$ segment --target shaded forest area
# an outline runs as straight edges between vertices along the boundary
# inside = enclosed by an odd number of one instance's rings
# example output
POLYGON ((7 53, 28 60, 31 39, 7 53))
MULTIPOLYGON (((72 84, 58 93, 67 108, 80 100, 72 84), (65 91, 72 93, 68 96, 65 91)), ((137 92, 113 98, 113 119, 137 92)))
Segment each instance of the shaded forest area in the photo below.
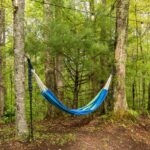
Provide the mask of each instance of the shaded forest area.
POLYGON ((140 1, 136 0, 38 0, 0 0, 0 150, 35 149, 53 150, 57 149, 71 150, 75 149, 80 150, 121 150, 142 150, 150 150, 150 81, 149 77, 150 71, 150 52, 149 48, 150 42, 150 4, 149 0, 140 1), (41 97, 48 87, 64 105, 71 109, 81 111, 81 108, 88 110, 85 116, 76 116, 76 114, 68 114, 49 103, 46 99, 41 97), (96 99, 101 92, 108 92, 107 98, 104 96, 98 106, 97 110, 88 114, 92 108, 89 102, 96 99), (111 73, 112 80, 108 91, 105 84, 111 73), (39 85, 35 71, 46 86, 40 84, 40 89, 39 85), (33 66, 28 64, 29 58, 33 66), (91 107, 91 109, 86 108, 91 107))

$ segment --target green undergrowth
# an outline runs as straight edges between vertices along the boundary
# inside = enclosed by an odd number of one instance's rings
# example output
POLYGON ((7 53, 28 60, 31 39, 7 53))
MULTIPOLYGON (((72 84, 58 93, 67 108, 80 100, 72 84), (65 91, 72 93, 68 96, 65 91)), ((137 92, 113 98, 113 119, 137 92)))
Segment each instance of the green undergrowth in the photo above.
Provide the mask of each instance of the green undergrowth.
MULTIPOLYGON (((68 130, 68 128, 64 126, 64 127, 59 124, 59 120, 54 123, 46 121, 44 122, 34 122, 34 138, 36 141, 41 140, 45 140, 49 142, 50 144, 54 145, 58 145, 62 146, 68 143, 70 143, 76 141, 76 132, 82 131, 86 131, 91 133, 102 129, 104 124, 105 125, 109 124, 113 124, 115 125, 117 123, 125 125, 125 126, 132 125, 140 123, 140 121, 141 117, 148 118, 150 118, 150 116, 149 112, 146 111, 141 113, 140 111, 138 112, 133 110, 129 110, 125 112, 116 112, 118 113, 111 112, 104 115, 94 116, 92 120, 89 121, 89 123, 81 125, 82 126, 76 126, 68 130), (55 130, 53 129, 57 129, 57 131, 55 130)), ((8 124, 6 125, 5 121, 1 120, 0 122, 1 126, 0 131, 0 140, 3 141, 17 140, 18 141, 20 139, 16 139, 15 134, 15 124, 8 124)), ((72 118, 71 121, 68 116, 68 119, 64 120, 64 124, 68 124, 72 122, 72 118)), ((82 124, 82 120, 83 119, 79 120, 82 124)), ((76 121, 77 123, 78 121, 79 117, 76 121)))
POLYGON ((124 112, 121 111, 113 113, 112 114, 112 119, 117 120, 126 121, 130 121, 128 122, 132 121, 130 122, 136 122, 140 114, 137 112, 133 110, 129 110, 124 112))
POLYGON ((10 126, 4 126, 0 128, 0 140, 1 142, 5 142, 15 140, 15 128, 14 128, 10 126))
POLYGON ((139 112, 141 111, 138 112, 131 109, 127 110, 129 111, 122 112, 124 111, 115 112, 111 112, 107 114, 100 116, 99 118, 102 122, 103 123, 110 122, 114 123, 116 122, 120 122, 130 124, 138 123, 140 118, 142 117, 146 118, 150 118, 150 113, 147 111, 142 112, 144 111, 139 112))
POLYGON ((53 133, 41 134, 37 132, 36 134, 35 132, 35 136, 34 134, 36 140, 45 140, 49 142, 49 144, 55 145, 59 145, 62 146, 68 143, 73 142, 77 139, 76 138, 75 134, 71 133, 62 133, 64 134, 57 133, 53 133))
MULTIPOLYGON (((62 146, 68 143, 74 142, 76 139, 76 135, 73 133, 57 133, 45 132, 44 127, 45 126, 39 125, 35 127, 37 128, 36 129, 40 130, 40 132, 36 131, 34 133, 34 140, 37 141, 42 140, 46 141, 45 140, 50 144, 54 145, 58 145, 62 146)), ((26 140, 22 140, 21 138, 15 136, 15 128, 7 126, 6 126, 2 128, 0 128, 0 142, 19 141, 26 142, 27 142, 27 138, 26 140)))
POLYGON ((131 110, 129 110, 125 112, 121 111, 114 113, 115 112, 111 112, 107 114, 103 115, 97 118, 103 123, 110 122, 114 123, 117 122, 135 123, 137 122, 139 117, 140 117, 140 115, 137 111, 131 110))
POLYGON ((140 115, 146 118, 149 118, 150 120, 150 111, 145 111, 147 110, 143 111, 139 114, 142 114, 140 115))

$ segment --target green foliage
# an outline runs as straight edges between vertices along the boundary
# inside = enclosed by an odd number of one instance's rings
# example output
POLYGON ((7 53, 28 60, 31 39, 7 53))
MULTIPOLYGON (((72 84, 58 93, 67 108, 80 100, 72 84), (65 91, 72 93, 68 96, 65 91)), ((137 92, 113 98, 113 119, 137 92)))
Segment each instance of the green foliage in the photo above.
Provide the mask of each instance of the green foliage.
MULTIPOLYGON (((43 3, 30 0, 26 0, 25 23, 25 52, 29 55, 38 74, 39 74, 43 81, 45 81, 44 71, 45 71, 44 65, 45 61, 45 52, 50 50, 50 57, 55 59, 58 55, 62 55, 64 59, 64 68, 61 73, 64 86, 64 103, 70 107, 72 107, 74 83, 72 76, 68 71, 65 63, 71 66, 74 71, 78 65, 80 78, 82 76, 86 77, 85 83, 80 86, 79 93, 79 106, 82 106, 87 103, 90 98, 100 89, 100 81, 106 80, 111 71, 114 61, 115 25, 116 18, 115 17, 115 12, 113 8, 113 1, 108 0, 105 7, 100 3, 96 3, 94 12, 95 16, 95 20, 90 20, 91 14, 80 11, 75 11, 75 9, 88 10, 83 3, 78 3, 76 7, 73 2, 69 0, 57 1, 50 1, 53 3, 66 6, 73 9, 66 9, 60 7, 50 6, 51 10, 51 19, 45 19, 43 3), (94 89, 92 86, 94 81, 94 89)), ((137 117, 136 111, 140 112, 143 111, 144 113, 147 107, 150 63, 149 42, 150 33, 148 29, 149 15, 146 14, 149 12, 149 0, 141 1, 137 1, 131 0, 130 5, 128 38, 127 51, 126 76, 126 88, 128 104, 130 109, 133 108, 133 100, 132 85, 135 81, 135 111, 129 110, 126 117, 131 117, 131 120, 137 117), (142 85, 143 77, 145 80, 145 99, 143 99, 143 89, 142 85), (135 12, 135 3, 138 9, 136 19, 135 12), (136 23, 135 19, 142 20, 136 23), (135 31, 137 27, 139 31, 135 31), (142 100, 145 105, 142 104, 142 100)), ((6 44, 4 52, 5 54, 4 75, 5 73, 6 90, 5 113, 3 119, 6 122, 14 121, 15 115, 14 73, 13 45, 12 26, 12 14, 13 12, 10 0, 5 0, 4 6, 6 9, 6 44)), ((33 79, 33 118, 36 120, 40 120, 45 117, 47 110, 47 104, 41 96, 38 88, 33 79)), ((27 118, 29 121, 29 98, 28 94, 27 77, 26 80, 26 112, 27 118)), ((119 114, 115 118, 121 118, 119 114)))
POLYGON ((139 116, 139 113, 137 111, 131 110, 129 108, 129 110, 125 112, 123 111, 119 111, 111 114, 111 119, 113 119, 115 121, 127 121, 133 123, 131 122, 136 122, 139 116))
POLYGON ((2 118, 5 123, 8 123, 16 121, 15 120, 15 111, 13 109, 13 111, 10 109, 6 109, 8 110, 4 112, 3 118, 2 118))
POLYGON ((42 135, 38 133, 36 133, 35 138, 37 139, 48 140, 50 144, 55 145, 57 145, 62 146, 71 142, 74 142, 76 140, 76 136, 72 133, 70 133, 60 134, 56 133, 42 134, 42 135))
POLYGON ((150 112, 146 110, 145 110, 141 112, 141 114, 143 117, 150 118, 150 112))

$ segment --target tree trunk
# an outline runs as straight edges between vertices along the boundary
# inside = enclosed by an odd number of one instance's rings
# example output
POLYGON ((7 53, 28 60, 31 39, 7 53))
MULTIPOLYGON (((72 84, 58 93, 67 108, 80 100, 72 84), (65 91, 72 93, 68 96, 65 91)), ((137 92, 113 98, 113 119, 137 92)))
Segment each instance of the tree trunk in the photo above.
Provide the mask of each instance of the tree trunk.
POLYGON ((147 109, 150 113, 150 84, 149 82, 148 91, 148 105, 147 109))
POLYGON ((25 58, 24 49, 24 13, 25 1, 23 0, 12 0, 13 4, 14 14, 14 19, 13 17, 14 23, 13 27, 14 35, 14 59, 15 77, 15 90, 16 108, 16 127, 17 131, 16 132, 19 137, 26 137, 28 132, 27 127, 27 125, 25 117, 25 66, 24 62, 25 58))
POLYGON ((135 110, 135 81, 133 81, 132 88, 132 103, 133 101, 132 105, 132 109, 135 110))
MULTIPOLYGON (((103 21, 101 24, 101 28, 100 35, 101 39, 100 40, 105 42, 106 41, 107 33, 107 28, 106 30, 107 24, 106 23, 107 19, 106 18, 105 20, 103 16, 103 21)), ((102 10, 105 12, 107 9, 106 4, 106 0, 102 0, 102 10)), ((102 56, 102 58, 103 58, 103 57, 102 56)))
POLYGON ((115 57, 115 85, 114 100, 115 98, 114 110, 115 112, 120 111, 125 111, 129 108, 128 107, 126 99, 125 79, 125 72, 126 54, 126 42, 127 38, 128 20, 128 14, 129 4, 129 0, 117 0, 116 9, 116 40, 115 57))
MULTIPOLYGON (((54 58, 49 58, 52 56, 49 56, 49 52, 46 52, 47 56, 46 54, 45 65, 45 79, 46 85, 51 91, 55 93, 57 92, 56 87, 55 74, 55 70, 54 68, 55 64, 54 66, 55 62, 54 64, 54 58)), ((48 103, 47 104, 47 108, 48 108, 46 116, 46 118, 54 118, 55 114, 55 110, 54 106, 48 103)))
MULTIPOLYGON (((104 73, 106 76, 106 71, 107 63, 106 63, 108 58, 104 55, 102 57, 100 54, 100 64, 101 74, 102 72, 101 77, 102 77, 104 73)), ((107 34, 106 30, 107 32, 106 25, 106 21, 104 18, 103 23, 101 23, 101 30, 100 34, 101 40, 102 41, 104 40, 103 44, 106 44, 105 40, 106 41, 107 34)), ((101 108, 100 106, 101 110, 101 114, 105 114, 107 113, 108 99, 108 97, 102 104, 101 108)), ((103 6, 103 10, 106 11, 106 0, 101 0, 102 6, 103 6)), ((103 88, 104 84, 104 80, 102 79, 101 78, 100 85, 101 89, 103 88)))
POLYGON ((56 73, 57 77, 56 81, 57 83, 57 95, 60 100, 63 100, 64 98, 63 83, 62 78, 62 74, 61 74, 63 70, 63 57, 60 55, 57 56, 56 66, 56 70, 57 74, 56 73))
POLYGON ((139 107, 139 111, 141 108, 141 80, 139 78, 138 87, 138 95, 139 107))
POLYGON ((90 19, 93 21, 95 21, 95 11, 94 13, 95 7, 95 0, 89 0, 90 6, 90 11, 91 15, 90 13, 90 19))
MULTIPOLYGON (((62 75, 61 75, 63 71, 64 66, 63 65, 63 57, 60 51, 58 54, 57 52, 56 59, 56 77, 57 93, 57 97, 61 100, 63 100, 64 96, 63 86, 62 75)), ((55 19, 57 23, 61 22, 62 18, 62 13, 60 8, 56 7, 55 8, 55 19)), ((55 0, 56 5, 64 6, 63 5, 63 0, 55 0)))
POLYGON ((139 105, 138 92, 138 84, 136 78, 135 81, 135 96, 136 106, 139 111, 139 105))
POLYGON ((145 78, 143 76, 142 81, 142 106, 143 112, 145 109, 145 92, 146 94, 145 87, 145 78))
POLYGON ((76 109, 78 108, 78 103, 79 89, 79 75, 78 66, 78 62, 76 65, 75 75, 74 88, 74 95, 73 108, 76 109))
MULTIPOLYGON (((90 77, 91 81, 92 89, 91 98, 95 97, 95 95, 96 95, 98 90, 98 86, 99 86, 97 82, 97 78, 96 73, 98 72, 95 72, 95 67, 92 67, 91 74, 91 79, 90 77)), ((95 5, 95 0, 89 0, 90 6, 90 13, 91 11, 90 18, 92 22, 93 20, 93 29, 92 27, 93 33, 97 32, 95 30, 95 12, 94 14, 95 10, 95 6, 94 3, 95 5)), ((94 62, 92 62, 94 66, 95 62, 95 59, 91 60, 94 62)))
MULTIPOLYGON (((5 92, 4 83, 3 68, 4 68, 3 63, 3 52, 5 44, 5 12, 4 8, 0 8, 0 119, 3 115, 4 111, 4 106, 5 92)), ((2 5, 3 4, 3 0, 1 0, 2 5)))
MULTIPOLYGON (((47 47, 45 54, 45 78, 46 86, 56 94, 57 93, 56 76, 55 64, 55 60, 54 56, 51 55, 51 48, 49 47, 47 47)), ((45 13, 44 19, 45 25, 48 26, 49 24, 49 22, 47 22, 52 20, 52 10, 49 4, 47 4, 51 2, 48 0, 44 0, 44 15, 45 13)), ((46 116, 46 118, 54 118, 55 114, 55 110, 54 106, 50 105, 52 104, 47 103, 47 108, 48 108, 46 116)), ((44 37, 47 44, 48 40, 50 37, 47 36, 46 30, 45 29, 45 33, 44 37)))

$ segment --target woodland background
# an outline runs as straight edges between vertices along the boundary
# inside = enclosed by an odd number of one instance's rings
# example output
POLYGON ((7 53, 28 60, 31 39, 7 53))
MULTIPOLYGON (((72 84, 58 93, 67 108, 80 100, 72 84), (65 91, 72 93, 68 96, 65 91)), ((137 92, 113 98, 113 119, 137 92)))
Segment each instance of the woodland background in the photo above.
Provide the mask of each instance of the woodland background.
MULTIPOLYGON (((26 0, 25 5, 25 15, 23 20, 24 24, 24 47, 25 55, 29 56, 37 73, 45 83, 57 96, 66 105, 70 108, 77 108, 86 104, 92 99, 103 86, 111 73, 115 74, 115 50, 117 41, 116 38, 117 34, 116 30, 117 12, 119 15, 119 11, 124 11, 122 5, 117 4, 120 0, 88 0, 30 0, 26 0)), ((139 1, 141 0, 130 0, 129 10, 127 16, 129 16, 126 27, 127 29, 127 43, 125 43, 126 49, 126 61, 124 65, 126 66, 125 81, 126 100, 127 100, 129 112, 134 115, 143 114, 149 114, 150 110, 150 60, 150 4, 149 0, 139 1)), ((17 5, 17 0, 13 0, 14 6, 11 0, 0 0, 0 32, 1 36, 0 41, 0 115, 2 122, 7 123, 14 122, 16 117, 15 82, 15 77, 14 72, 16 65, 14 62, 14 51, 15 47, 14 42, 14 36, 18 36, 14 33, 13 17, 17 8, 15 10, 15 2, 17 5)), ((34 79, 33 80, 33 121, 39 121, 46 118, 49 119, 63 117, 70 117, 70 116, 58 110, 46 102, 42 97, 39 89, 34 79)), ((97 111, 92 115, 95 116, 111 113, 114 109, 114 100, 115 78, 111 85, 107 99, 97 111)), ((30 118, 28 84, 27 63, 25 63, 25 110, 26 120, 29 124, 30 118)), ((15 27, 16 30, 20 28, 15 27)))

